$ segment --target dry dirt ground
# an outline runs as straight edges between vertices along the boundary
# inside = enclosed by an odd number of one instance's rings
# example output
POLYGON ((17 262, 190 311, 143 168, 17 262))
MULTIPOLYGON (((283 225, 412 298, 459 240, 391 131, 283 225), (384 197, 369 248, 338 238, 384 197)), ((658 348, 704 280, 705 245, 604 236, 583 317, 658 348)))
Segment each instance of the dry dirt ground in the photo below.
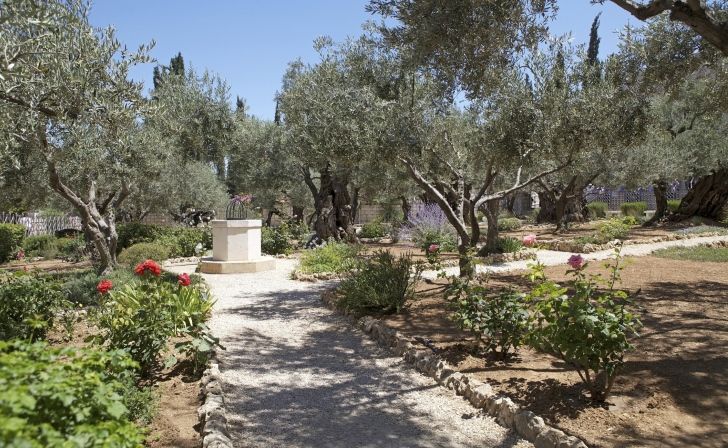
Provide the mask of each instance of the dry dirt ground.
MULTIPOLYGON (((450 310, 442 297, 444 280, 431 284, 421 284, 419 297, 402 314, 385 317, 388 323, 407 335, 421 337, 461 370, 489 383, 560 428, 580 437, 593 447, 689 447, 728 447, 728 307, 728 264, 672 260, 650 257, 632 258, 623 273, 623 287, 631 291, 641 290, 637 299, 644 328, 634 343, 637 349, 627 356, 623 373, 616 382, 607 406, 595 405, 588 400, 577 375, 558 359, 523 348, 508 364, 493 360, 474 349, 472 336, 457 330, 449 318, 450 310)), ((524 288, 527 284, 522 272, 493 275, 490 282, 493 288, 511 287, 524 288)), ((557 280, 565 280, 566 266, 546 268, 547 275, 557 280)), ((594 262, 589 270, 605 272, 600 263, 594 262)))

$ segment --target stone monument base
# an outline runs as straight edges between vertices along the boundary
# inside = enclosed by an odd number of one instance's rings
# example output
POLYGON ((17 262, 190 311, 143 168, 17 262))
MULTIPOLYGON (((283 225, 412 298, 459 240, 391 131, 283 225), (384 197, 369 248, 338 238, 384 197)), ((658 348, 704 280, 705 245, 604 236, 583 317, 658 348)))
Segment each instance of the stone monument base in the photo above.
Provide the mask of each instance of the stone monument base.
POLYGON ((223 261, 215 260, 211 257, 203 257, 200 263, 200 270, 202 273, 213 274, 251 273, 261 272, 275 269, 275 259, 271 257, 262 257, 254 260, 244 261, 223 261))

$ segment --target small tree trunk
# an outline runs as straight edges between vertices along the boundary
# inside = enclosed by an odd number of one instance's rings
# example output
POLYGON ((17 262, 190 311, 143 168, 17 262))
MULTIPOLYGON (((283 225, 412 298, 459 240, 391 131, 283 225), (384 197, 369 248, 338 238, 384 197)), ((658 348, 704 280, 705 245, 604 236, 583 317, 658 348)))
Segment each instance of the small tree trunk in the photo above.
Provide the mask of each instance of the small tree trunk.
POLYGON ((655 196, 656 206, 655 214, 647 221, 642 225, 646 227, 654 225, 667 215, 667 191, 668 185, 666 181, 661 179, 653 182, 653 191, 655 196))
POLYGON ((411 211, 411 205, 408 200, 406 196, 402 196, 400 197, 401 203, 401 207, 403 214, 403 221, 407 222, 409 219, 411 211))
POLYGON ((299 223, 303 221, 304 217, 304 213, 305 207, 293 205, 292 208, 293 217, 294 221, 299 222, 299 223))
POLYGON ((670 218, 677 221, 689 218, 695 216, 699 216, 711 219, 719 220, 724 209, 728 203, 728 168, 722 168, 700 178, 682 200, 675 214, 670 218))
POLYGON ((496 199, 485 202, 484 212, 487 223, 486 242, 481 251, 481 255, 487 255, 499 252, 498 251, 498 238, 499 234, 498 227, 499 199, 496 199))

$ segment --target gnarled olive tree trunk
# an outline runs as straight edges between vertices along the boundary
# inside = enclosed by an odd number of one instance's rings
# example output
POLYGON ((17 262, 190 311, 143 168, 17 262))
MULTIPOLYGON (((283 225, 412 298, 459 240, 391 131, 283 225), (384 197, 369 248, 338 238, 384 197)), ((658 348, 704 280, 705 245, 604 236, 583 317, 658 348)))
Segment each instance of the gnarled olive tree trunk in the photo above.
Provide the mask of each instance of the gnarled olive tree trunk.
POLYGON ((671 217, 672 220, 682 220, 695 216, 699 216, 717 220, 721 218, 721 214, 728 203, 728 168, 722 168, 712 172, 708 175, 701 177, 693 186, 682 200, 676 212, 671 217))
POLYGON ((667 196, 668 183, 664 180, 660 179, 653 182, 653 191, 655 198, 656 205, 655 214, 647 221, 642 225, 646 227, 651 226, 663 219, 666 216, 668 207, 667 196))
POLYGON ((314 198, 313 230, 320 239, 325 240, 332 238, 338 241, 343 240, 352 241, 356 239, 353 226, 355 212, 352 199, 348 189, 349 177, 347 173, 333 173, 327 165, 320 173, 320 179, 318 188, 315 184, 308 168, 303 168, 304 179, 314 198))

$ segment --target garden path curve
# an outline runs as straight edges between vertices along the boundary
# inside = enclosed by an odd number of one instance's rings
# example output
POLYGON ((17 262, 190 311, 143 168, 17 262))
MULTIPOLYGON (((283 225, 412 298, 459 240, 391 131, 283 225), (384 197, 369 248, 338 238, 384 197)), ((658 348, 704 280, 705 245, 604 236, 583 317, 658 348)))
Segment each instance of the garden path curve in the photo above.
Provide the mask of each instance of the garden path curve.
MULTIPOLYGON (((728 236, 712 236, 710 237, 701 237, 652 243, 625 245, 621 252, 623 256, 644 256, 661 249, 673 247, 691 247, 719 241, 728 241, 728 236)), ((532 260, 521 260, 491 265, 476 265, 477 273, 494 272, 503 272, 527 269, 532 260)), ((537 250, 536 254, 538 261, 547 266, 552 266, 566 264, 572 253, 568 252, 548 250, 537 250)), ((614 250, 603 250, 581 255, 588 261, 608 259, 614 257, 614 250)), ((438 277, 438 271, 427 271, 423 273, 423 278, 434 279, 438 277)), ((444 269, 447 275, 458 275, 459 267, 449 267, 444 269)))
POLYGON ((297 261, 278 259, 276 270, 257 274, 204 275, 217 300, 210 326, 227 349, 218 353, 230 435, 237 447, 528 447, 532 445, 470 406, 468 402, 412 369, 399 357, 379 347, 341 317, 324 307, 319 296, 327 284, 292 281, 288 278, 297 261))

